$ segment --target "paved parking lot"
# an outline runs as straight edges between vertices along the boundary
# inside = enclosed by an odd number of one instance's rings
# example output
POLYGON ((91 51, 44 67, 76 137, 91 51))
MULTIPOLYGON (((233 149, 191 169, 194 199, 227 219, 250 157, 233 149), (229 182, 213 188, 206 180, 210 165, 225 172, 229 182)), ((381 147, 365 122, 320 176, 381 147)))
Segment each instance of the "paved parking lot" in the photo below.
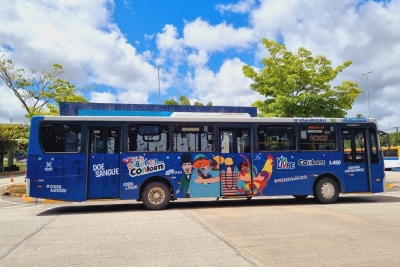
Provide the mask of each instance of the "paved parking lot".
MULTIPOLYGON (((165 211, 146 211, 141 203, 126 201, 111 201, 51 204, 29 203, 32 208, 13 207, 0 209, 0 266, 138 266, 342 266, 398 266, 400 248, 400 192, 396 187, 386 193, 378 194, 345 195, 340 197, 338 203, 331 205, 316 205, 312 196, 304 201, 297 201, 292 197, 255 199, 249 202, 245 200, 222 200, 176 201, 165 211)), ((388 182, 397 183, 400 173, 388 173, 388 182)), ((1 197, 3 201, 8 201, 18 203, 17 199, 1 197)))

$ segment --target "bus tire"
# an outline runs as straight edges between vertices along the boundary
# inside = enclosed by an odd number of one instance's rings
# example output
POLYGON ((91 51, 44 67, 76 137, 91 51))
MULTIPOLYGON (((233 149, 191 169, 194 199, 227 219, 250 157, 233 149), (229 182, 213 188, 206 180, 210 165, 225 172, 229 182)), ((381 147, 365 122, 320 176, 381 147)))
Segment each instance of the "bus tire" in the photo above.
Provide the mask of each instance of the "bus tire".
POLYGON ((160 210, 165 209, 168 205, 170 201, 170 189, 165 183, 159 182, 151 182, 144 188, 142 196, 142 200, 145 207, 150 210, 160 210))
POLYGON ((331 204, 336 202, 339 196, 339 187, 337 183, 334 179, 327 177, 323 177, 325 178, 320 179, 317 184, 315 189, 315 193, 314 196, 319 203, 324 204, 331 204))

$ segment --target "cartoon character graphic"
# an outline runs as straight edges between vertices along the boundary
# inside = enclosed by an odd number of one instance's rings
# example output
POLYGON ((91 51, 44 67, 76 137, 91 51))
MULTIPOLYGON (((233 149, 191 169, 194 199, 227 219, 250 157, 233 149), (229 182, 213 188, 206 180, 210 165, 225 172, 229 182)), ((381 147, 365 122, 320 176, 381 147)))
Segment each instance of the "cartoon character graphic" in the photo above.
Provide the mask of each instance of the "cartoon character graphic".
POLYGON ((239 176, 237 183, 237 194, 240 195, 246 194, 263 195, 263 189, 267 186, 270 179, 272 175, 274 163, 274 158, 269 154, 263 168, 260 173, 257 174, 257 169, 253 166, 250 165, 250 162, 244 155, 240 154, 245 160, 245 162, 241 162, 238 166, 240 171, 239 176), (254 177, 252 182, 250 177, 254 177))
POLYGON ((220 180, 219 171, 211 169, 210 162, 203 154, 199 154, 195 156, 193 165, 194 169, 190 181, 189 187, 191 197, 213 197, 211 196, 219 197, 220 195, 221 184, 220 180))
POLYGON ((251 166, 250 162, 245 155, 241 154, 239 155, 243 157, 245 161, 238 164, 238 169, 239 175, 237 183, 237 192, 239 195, 246 194, 251 194, 252 192, 252 188, 251 177, 255 175, 253 171, 253 167, 251 166))
POLYGON ((220 170, 220 165, 224 163, 225 161, 224 157, 218 155, 216 156, 212 159, 211 158, 210 165, 211 170, 218 171, 220 170))
POLYGON ((269 155, 268 154, 267 160, 264 165, 260 173, 255 177, 254 182, 255 185, 257 189, 257 191, 255 194, 263 195, 263 191, 266 186, 268 185, 268 181, 269 181, 272 175, 274 163, 274 159, 273 156, 269 155))
POLYGON ((233 159, 229 157, 228 156, 225 160, 226 171, 222 170, 221 171, 221 181, 222 185, 223 195, 236 195, 236 187, 239 174, 239 173, 234 171, 233 166, 233 159))
POLYGON ((179 185, 177 189, 176 194, 179 194, 180 191, 183 187, 183 194, 186 198, 190 198, 189 186, 192 173, 192 168, 193 168, 192 164, 191 155, 189 154, 182 154, 181 157, 181 163, 182 169, 184 173, 181 177, 180 181, 178 182, 178 186, 179 185))

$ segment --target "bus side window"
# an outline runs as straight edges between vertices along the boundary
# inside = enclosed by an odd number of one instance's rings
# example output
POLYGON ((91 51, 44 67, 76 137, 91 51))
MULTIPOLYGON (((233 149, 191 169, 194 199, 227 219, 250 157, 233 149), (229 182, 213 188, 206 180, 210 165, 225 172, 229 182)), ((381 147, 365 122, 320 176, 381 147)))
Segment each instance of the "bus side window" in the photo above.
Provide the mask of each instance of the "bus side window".
POLYGON ((40 137, 41 145, 43 149, 44 152, 54 152, 54 148, 56 147, 56 136, 53 125, 41 125, 40 133, 40 137))
POLYGON ((377 134, 375 130, 376 129, 371 128, 369 129, 370 135, 369 134, 370 139, 369 139, 371 146, 371 162, 374 163, 379 163, 378 151, 377 146, 378 148, 378 139, 377 134))
POLYGON ((41 146, 44 152, 74 153, 80 152, 81 148, 81 124, 63 123, 53 123, 51 124, 42 124, 40 130, 40 140, 41 146))
POLYGON ((344 162, 350 163, 353 162, 352 153, 351 135, 347 132, 342 132, 343 137, 342 140, 342 145, 344 156, 344 162))
POLYGON ((322 124, 305 124, 299 126, 300 146, 300 150, 319 151, 324 151, 335 150, 337 149, 336 140, 336 130, 334 125, 322 124))
POLYGON ((258 145, 258 149, 261 151, 290 151, 296 149, 296 140, 295 129, 294 125, 259 125, 257 129, 258 135, 257 133, 258 141, 257 139, 258 145))

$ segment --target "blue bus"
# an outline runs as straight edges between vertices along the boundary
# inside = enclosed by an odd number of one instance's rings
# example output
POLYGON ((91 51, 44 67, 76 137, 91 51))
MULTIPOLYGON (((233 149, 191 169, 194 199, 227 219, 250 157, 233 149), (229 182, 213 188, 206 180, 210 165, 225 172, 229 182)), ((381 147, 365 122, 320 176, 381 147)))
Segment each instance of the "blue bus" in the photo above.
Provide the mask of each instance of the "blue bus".
POLYGON ((80 202, 95 199, 141 200, 146 208, 156 210, 166 208, 170 202, 180 198, 250 198, 258 196, 273 196, 290 195, 300 199, 311 195, 320 203, 336 203, 340 193, 385 192, 384 162, 380 148, 380 134, 375 120, 362 118, 267 118, 251 117, 247 114, 201 113, 173 113, 170 117, 110 116, 36 116, 31 122, 27 167, 27 192, 30 197, 80 202))

